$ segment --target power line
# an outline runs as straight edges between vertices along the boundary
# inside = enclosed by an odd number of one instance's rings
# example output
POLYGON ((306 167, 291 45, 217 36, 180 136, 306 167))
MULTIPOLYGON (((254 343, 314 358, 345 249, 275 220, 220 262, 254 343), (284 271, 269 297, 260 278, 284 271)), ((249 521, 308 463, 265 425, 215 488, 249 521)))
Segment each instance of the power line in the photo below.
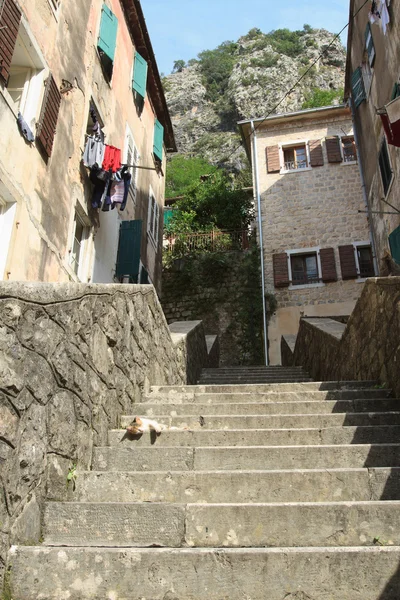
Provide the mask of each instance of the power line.
MULTIPOLYGON (((326 53, 329 49, 336 41, 364 7, 370 0, 365 0, 361 7, 357 10, 349 21, 342 29, 332 40, 330 43, 325 49, 314 61, 307 69, 303 74, 295 83, 290 90, 286 92, 279 102, 272 108, 262 120, 258 122, 254 129, 255 132, 267 119, 271 114, 275 113, 276 110, 292 92, 296 89, 299 84, 307 75, 311 70, 317 63, 326 53)), ((241 142, 226 158, 226 161, 241 148, 242 144, 241 142)), ((243 142, 245 142, 251 137, 252 133, 244 137, 243 142)))

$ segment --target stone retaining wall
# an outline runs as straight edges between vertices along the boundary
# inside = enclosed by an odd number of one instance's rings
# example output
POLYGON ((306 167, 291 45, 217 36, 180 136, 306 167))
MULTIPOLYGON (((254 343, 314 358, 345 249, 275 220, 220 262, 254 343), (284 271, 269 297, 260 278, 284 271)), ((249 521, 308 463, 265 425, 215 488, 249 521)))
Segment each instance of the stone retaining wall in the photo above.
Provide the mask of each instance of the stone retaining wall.
POLYGON ((59 500, 65 498, 68 469, 75 463, 84 470, 90 467, 93 446, 107 445, 108 430, 119 426, 121 414, 132 414, 135 405, 150 385, 196 383, 201 367, 209 361, 202 322, 184 323, 179 332, 171 334, 154 290, 153 286, 15 283, 0 283, 0 587, 6 552, 10 543, 27 544, 38 543, 41 536, 41 516, 44 498, 59 500))
POLYGON ((303 366, 315 380, 378 380, 392 389, 396 397, 400 398, 400 276, 391 278, 375 278, 367 280, 363 291, 349 320, 347 325, 328 319, 302 319, 293 357, 294 364, 303 366))

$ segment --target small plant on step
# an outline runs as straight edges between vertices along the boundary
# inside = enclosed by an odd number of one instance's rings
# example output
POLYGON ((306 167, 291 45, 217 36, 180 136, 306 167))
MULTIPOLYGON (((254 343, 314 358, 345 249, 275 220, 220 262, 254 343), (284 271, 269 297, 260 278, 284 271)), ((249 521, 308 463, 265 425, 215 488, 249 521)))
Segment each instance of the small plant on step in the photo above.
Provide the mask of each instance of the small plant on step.
POLYGON ((69 485, 71 481, 72 483, 72 487, 73 491, 75 491, 76 485, 76 476, 77 478, 76 470, 77 466, 74 462, 69 468, 68 474, 67 477, 67 488, 69 485))

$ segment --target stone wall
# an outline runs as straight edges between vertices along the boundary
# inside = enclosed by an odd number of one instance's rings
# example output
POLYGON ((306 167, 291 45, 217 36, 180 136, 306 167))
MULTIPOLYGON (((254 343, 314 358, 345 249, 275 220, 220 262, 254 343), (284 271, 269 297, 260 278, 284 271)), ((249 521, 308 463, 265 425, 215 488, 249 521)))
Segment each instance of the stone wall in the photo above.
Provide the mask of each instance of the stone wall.
POLYGON ((0 283, 0 580, 6 552, 10 543, 37 543, 41 536, 41 516, 44 498, 59 500, 65 498, 68 469, 76 462, 82 470, 90 467, 93 446, 106 445, 108 429, 118 427, 121 414, 131 414, 135 405, 150 385, 195 383, 202 365, 207 363, 207 348, 202 323, 185 323, 180 332, 171 335, 153 286, 60 284, 0 283))
POLYGON ((349 320, 347 325, 328 319, 302 319, 294 353, 294 364, 303 366, 315 380, 378 380, 392 389, 396 397, 400 396, 400 276, 391 278, 376 278, 367 280, 362 294, 349 320))

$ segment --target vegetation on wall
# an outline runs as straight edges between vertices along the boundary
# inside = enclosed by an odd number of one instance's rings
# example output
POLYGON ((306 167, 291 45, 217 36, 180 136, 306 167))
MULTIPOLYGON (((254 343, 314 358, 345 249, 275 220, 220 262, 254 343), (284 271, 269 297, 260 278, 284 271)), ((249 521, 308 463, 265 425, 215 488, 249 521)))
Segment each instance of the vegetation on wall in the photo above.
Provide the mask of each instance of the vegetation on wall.
POLYGON ((187 157, 181 154, 175 154, 168 162, 166 176, 166 198, 172 198, 184 195, 194 184, 198 184, 202 176, 208 175, 216 171, 216 167, 212 165, 200 156, 194 157, 187 157))

